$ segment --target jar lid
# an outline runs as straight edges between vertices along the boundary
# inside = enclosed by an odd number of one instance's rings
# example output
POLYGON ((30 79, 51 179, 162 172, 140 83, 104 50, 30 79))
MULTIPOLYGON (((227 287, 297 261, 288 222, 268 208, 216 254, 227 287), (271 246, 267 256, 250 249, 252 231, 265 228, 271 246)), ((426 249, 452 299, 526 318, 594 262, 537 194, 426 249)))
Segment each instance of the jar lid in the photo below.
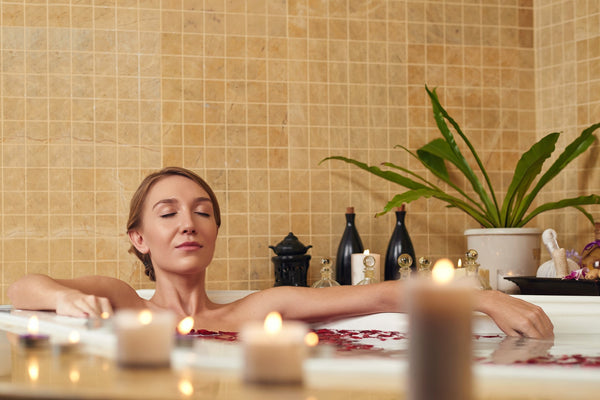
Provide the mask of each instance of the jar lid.
POLYGON ((275 246, 269 246, 275 253, 280 256, 285 255, 294 255, 305 254, 308 249, 312 247, 312 245, 304 246, 291 231, 282 241, 275 246))

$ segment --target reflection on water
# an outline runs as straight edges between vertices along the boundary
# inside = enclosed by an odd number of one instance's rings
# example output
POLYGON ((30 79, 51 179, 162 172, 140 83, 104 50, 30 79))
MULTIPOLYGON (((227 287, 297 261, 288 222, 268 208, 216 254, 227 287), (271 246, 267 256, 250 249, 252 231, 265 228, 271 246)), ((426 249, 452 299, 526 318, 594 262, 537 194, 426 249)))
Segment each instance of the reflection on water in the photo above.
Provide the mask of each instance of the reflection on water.
POLYGON ((491 356, 492 361, 497 364, 511 364, 519 362, 525 362, 531 359, 541 357, 549 357, 549 350, 554 346, 554 339, 546 340, 525 338, 523 337, 505 337, 498 345, 498 346, 491 356))

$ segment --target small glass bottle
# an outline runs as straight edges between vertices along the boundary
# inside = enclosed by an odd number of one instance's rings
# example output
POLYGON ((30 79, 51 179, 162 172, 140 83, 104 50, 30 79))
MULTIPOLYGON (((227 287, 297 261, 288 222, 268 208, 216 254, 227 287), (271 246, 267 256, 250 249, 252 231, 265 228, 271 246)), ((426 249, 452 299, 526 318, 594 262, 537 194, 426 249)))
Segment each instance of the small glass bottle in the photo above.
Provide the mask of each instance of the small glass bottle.
POLYGON ((363 261, 364 267, 364 279, 357 283, 357 285, 366 285, 376 283, 378 283, 378 279, 375 276, 375 262, 376 264, 375 258, 371 255, 367 255, 369 256, 364 257, 363 261))
POLYGON ((340 286, 340 284, 332 278, 332 271, 330 265, 330 258, 321 258, 321 262, 322 266, 320 271, 321 275, 321 279, 315 282, 312 286, 314 288, 320 288, 329 287, 340 286))
POLYGON ((411 272, 412 272, 411 267, 413 263, 413 259, 410 254, 403 253, 398 257, 399 273, 400 280, 406 280, 410 278, 411 272))
POLYGON ((464 267, 466 270, 466 276, 473 279, 475 283, 475 288, 483 290, 490 289, 489 283, 485 282, 479 273, 479 267, 480 265, 477 261, 478 256, 478 252, 473 249, 469 249, 465 254, 465 259, 466 259, 464 267))
POLYGON ((420 257, 418 263, 419 263, 418 270, 418 276, 421 278, 430 278, 431 276, 431 261, 426 257, 420 257))

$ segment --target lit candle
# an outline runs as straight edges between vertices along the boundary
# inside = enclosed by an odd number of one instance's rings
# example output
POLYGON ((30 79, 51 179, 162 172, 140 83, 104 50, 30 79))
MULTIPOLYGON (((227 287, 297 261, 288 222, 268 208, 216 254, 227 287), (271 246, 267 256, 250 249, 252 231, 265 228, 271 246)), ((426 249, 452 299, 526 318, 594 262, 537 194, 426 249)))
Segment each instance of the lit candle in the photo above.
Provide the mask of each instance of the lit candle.
POLYGON ((59 343, 53 347, 58 352, 70 352, 76 350, 80 345, 80 333, 74 330, 70 332, 67 341, 63 343, 59 343))
POLYGON ((301 383, 303 379, 303 364, 306 354, 306 345, 305 338, 308 332, 306 324, 295 321, 287 321, 283 323, 280 315, 275 311, 266 316, 264 323, 250 323, 243 327, 240 334, 244 351, 244 375, 246 381, 257 383, 271 383, 284 384, 301 383))
POLYGON ((459 258, 457 264, 457 266, 454 272, 455 274, 455 279, 462 278, 466 277, 466 267, 465 269, 462 265, 462 260, 463 259, 459 258))
POLYGON ((189 316, 182 319, 177 326, 176 346, 181 347, 193 347, 195 340, 193 336, 188 335, 194 327, 194 319, 189 316))
POLYGON ((28 333, 23 335, 19 335, 19 341, 21 345, 27 348, 37 348, 47 346, 49 342, 49 335, 39 334, 39 321, 37 316, 34 315, 29 318, 28 323, 28 333))
POLYGON ((520 290, 516 284, 504 278, 507 276, 513 276, 516 274, 511 270, 506 271, 502 269, 497 269, 497 290, 505 293, 512 294, 516 294, 520 293, 520 290))
POLYGON ((106 325, 110 318, 110 314, 107 312, 102 312, 100 316, 98 317, 93 317, 89 318, 86 322, 86 327, 89 329, 97 329, 101 328, 106 325))
POLYGON ((368 249, 361 253, 355 253, 351 255, 352 286, 360 282, 365 278, 364 269, 365 269, 364 260, 365 257, 370 255, 374 257, 375 261, 374 270, 374 276, 378 281, 380 277, 380 255, 375 253, 371 253, 368 249))
POLYGON ((416 400, 426 399, 447 400, 468 400, 472 398, 472 375, 471 371, 472 353, 471 348, 472 332, 471 327, 472 309, 471 290, 464 281, 453 281, 454 268, 450 260, 442 259, 435 264, 431 280, 418 279, 411 280, 407 292, 407 301, 409 313, 409 399, 416 400))
POLYGON ((117 361, 122 366, 145 367, 161 367, 170 365, 170 356, 174 341, 175 319, 173 314, 169 312, 152 312, 148 310, 137 311, 133 310, 122 310, 116 314, 114 322, 117 339, 117 361))

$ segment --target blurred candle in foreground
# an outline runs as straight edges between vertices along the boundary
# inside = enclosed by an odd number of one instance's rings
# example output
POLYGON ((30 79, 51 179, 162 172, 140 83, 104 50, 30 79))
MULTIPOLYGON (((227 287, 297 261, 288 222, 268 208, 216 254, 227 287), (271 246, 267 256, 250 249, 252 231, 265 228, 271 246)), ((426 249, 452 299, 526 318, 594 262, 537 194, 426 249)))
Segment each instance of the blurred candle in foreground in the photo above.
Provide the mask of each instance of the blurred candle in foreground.
POLYGON ((174 315, 169 312, 152 312, 148 310, 121 310, 115 316, 115 331, 117 338, 117 361, 121 366, 134 367, 163 367, 170 365, 170 356, 174 341, 175 323, 174 315))
POLYGON ((306 354, 306 336, 308 332, 307 327, 304 323, 293 321, 283 322, 279 313, 271 312, 265 319, 264 323, 249 323, 242 328, 240 335, 243 344, 244 356, 244 376, 246 381, 255 383, 288 384, 301 383, 303 379, 303 364, 306 354))
POLYGON ((64 353, 74 351, 79 348, 80 344, 80 334, 77 330, 72 330, 69 334, 66 342, 59 343, 54 345, 55 352, 56 351, 64 353))
POLYGON ((27 348, 36 348, 43 347, 49 344, 49 335, 39 334, 39 320, 37 316, 33 314, 28 321, 27 334, 21 335, 19 337, 19 341, 21 345, 27 348))
POLYGON ((407 301, 409 313, 409 380, 408 391, 410 400, 470 400, 472 396, 472 373, 471 369, 472 355, 471 345, 472 337, 471 323, 472 315, 472 307, 471 290, 467 284, 454 280, 454 268, 450 260, 441 259, 433 267, 431 280, 419 279, 411 280, 407 292, 407 301))
POLYGON ((190 336, 189 334, 192 330, 194 326, 195 322, 193 317, 189 316, 182 319, 178 324, 176 330, 177 330, 176 343, 177 347, 193 347, 196 340, 194 336, 190 336))

